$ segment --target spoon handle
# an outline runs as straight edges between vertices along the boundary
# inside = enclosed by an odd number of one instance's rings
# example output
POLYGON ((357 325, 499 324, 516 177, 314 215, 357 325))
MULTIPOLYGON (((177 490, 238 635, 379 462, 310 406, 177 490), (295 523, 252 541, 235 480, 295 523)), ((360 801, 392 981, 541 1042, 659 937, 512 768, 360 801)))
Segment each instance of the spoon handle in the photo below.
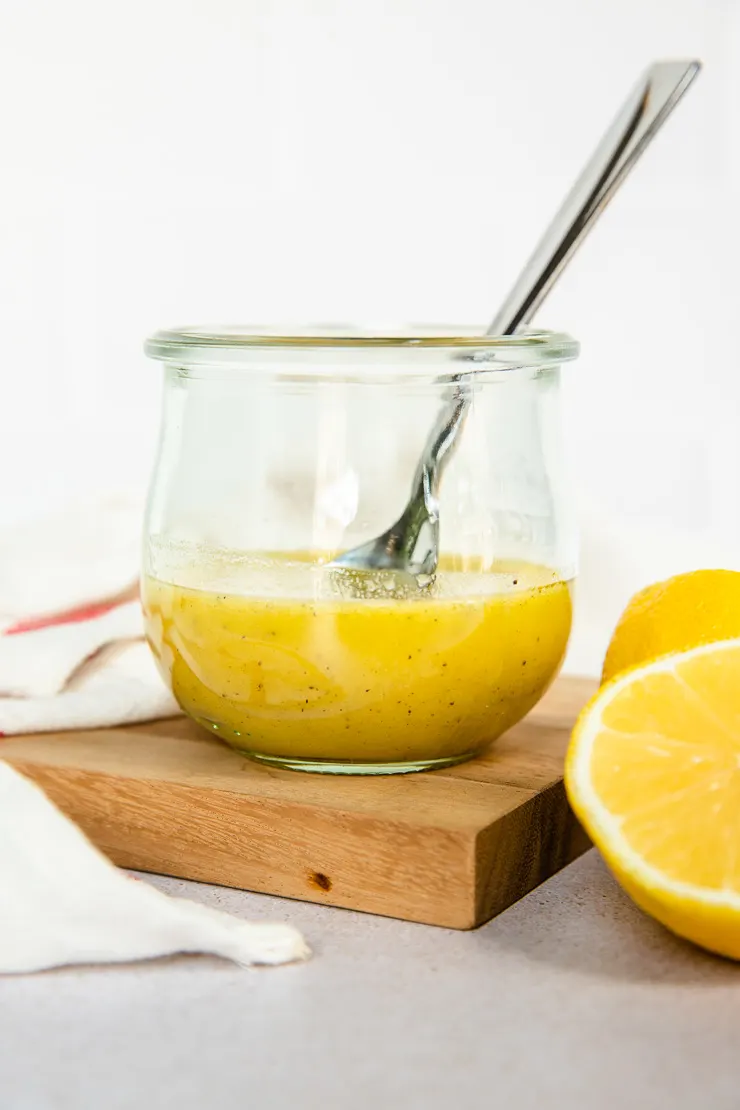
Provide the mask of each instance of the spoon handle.
POLYGON ((696 77, 701 68, 699 60, 679 61, 656 62, 650 66, 626 102, 563 203, 487 330, 488 335, 512 334, 529 321, 618 188, 696 77))

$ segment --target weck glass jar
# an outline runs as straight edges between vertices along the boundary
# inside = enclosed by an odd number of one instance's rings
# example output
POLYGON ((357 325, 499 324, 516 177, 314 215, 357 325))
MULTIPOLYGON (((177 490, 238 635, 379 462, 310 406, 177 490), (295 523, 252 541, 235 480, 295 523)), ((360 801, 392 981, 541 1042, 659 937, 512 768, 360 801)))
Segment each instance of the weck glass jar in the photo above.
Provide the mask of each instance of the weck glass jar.
POLYGON ((164 363, 165 383, 161 438, 148 507, 142 592, 148 638, 159 666, 183 710, 212 733, 254 759, 292 769, 341 773, 393 773, 437 768, 473 757, 524 715, 541 697, 561 665, 569 635, 577 550, 561 456, 559 397, 560 366, 577 355, 577 344, 568 336, 543 332, 489 338, 470 328, 414 328, 398 331, 330 327, 305 329, 193 328, 157 333, 147 341, 146 353, 164 363), (335 556, 384 532, 405 509, 419 458, 434 422, 462 374, 470 407, 444 472, 438 497, 440 558, 435 576, 413 579, 383 570, 364 580, 329 565, 335 556))

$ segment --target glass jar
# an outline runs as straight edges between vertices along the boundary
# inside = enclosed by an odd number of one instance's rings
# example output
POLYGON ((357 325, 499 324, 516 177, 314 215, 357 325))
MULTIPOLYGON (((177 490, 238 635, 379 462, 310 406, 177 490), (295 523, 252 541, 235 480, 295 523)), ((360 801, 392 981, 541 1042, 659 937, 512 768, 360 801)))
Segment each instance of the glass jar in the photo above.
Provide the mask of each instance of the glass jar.
POLYGON ((165 364, 164 417, 147 518, 142 592, 148 638, 159 666, 185 713, 252 759, 287 768, 340 773, 394 773, 443 767, 473 757, 528 712, 546 690, 562 663, 570 630, 576 544, 562 464, 559 400, 560 366, 577 355, 577 344, 569 336, 540 332, 490 338, 468 328, 377 331, 335 327, 297 330, 193 329, 156 333, 145 351, 165 364), (329 566, 333 557, 383 533, 402 514, 428 433, 463 374, 470 408, 447 462, 438 496, 440 558, 435 576, 414 579, 388 571, 351 573, 329 566))

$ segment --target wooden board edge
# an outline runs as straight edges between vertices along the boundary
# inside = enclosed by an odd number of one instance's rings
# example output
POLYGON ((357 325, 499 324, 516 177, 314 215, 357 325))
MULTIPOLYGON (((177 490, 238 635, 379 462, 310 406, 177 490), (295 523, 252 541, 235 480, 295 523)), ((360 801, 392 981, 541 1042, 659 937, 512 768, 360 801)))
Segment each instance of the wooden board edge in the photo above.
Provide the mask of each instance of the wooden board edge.
POLYGON ((118 866, 362 912, 455 929, 468 929, 474 913, 473 833, 442 828, 421 830, 412 824, 404 828, 360 814, 352 814, 338 842, 323 833, 336 827, 336 814, 320 814, 285 802, 265 805, 233 795, 226 801, 233 809, 234 825, 224 820, 224 796, 217 790, 219 805, 212 810, 230 848, 224 850, 224 843, 207 843, 208 791, 174 784, 148 783, 115 777, 106 792, 100 792, 100 775, 78 770, 16 765, 19 770, 33 780, 64 813, 75 821, 92 843, 118 866), (194 821, 179 841, 161 837, 161 826, 146 819, 143 825, 132 816, 137 800, 142 802, 141 813, 150 813, 153 792, 163 813, 184 811, 192 801, 190 816, 194 821), (360 869, 364 886, 358 891, 355 876, 365 837, 379 835, 386 842, 390 831, 397 833, 398 845, 379 862, 377 851, 366 854, 360 869), (265 862, 255 863, 233 849, 240 834, 251 849, 261 840, 265 862), (406 863, 406 873, 395 881, 396 864, 410 842, 415 850, 406 863), (291 842, 285 835, 293 823, 300 826, 302 835, 291 842))
POLYGON ((503 818, 478 834, 475 850, 475 910, 473 927, 478 927, 505 910, 577 858, 591 847, 591 843, 568 803, 564 783, 562 779, 539 793, 503 818), (500 861, 507 855, 509 876, 507 880, 500 861))

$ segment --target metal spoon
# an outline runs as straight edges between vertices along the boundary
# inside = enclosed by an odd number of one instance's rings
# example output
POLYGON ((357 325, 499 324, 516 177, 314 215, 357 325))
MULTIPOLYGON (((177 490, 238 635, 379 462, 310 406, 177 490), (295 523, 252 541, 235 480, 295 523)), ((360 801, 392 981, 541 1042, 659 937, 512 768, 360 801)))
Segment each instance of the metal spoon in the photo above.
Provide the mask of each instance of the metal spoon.
MULTIPOLYGON (((652 65, 638 83, 559 209, 487 331, 487 335, 511 335, 529 321, 610 200, 700 71, 700 61, 662 61, 652 65)), ((432 575, 437 568, 439 528, 438 493, 442 473, 452 453, 471 402, 470 375, 458 375, 449 401, 444 405, 428 439, 414 477, 410 499, 399 519, 383 534, 338 556, 329 566, 361 570, 388 569, 417 577, 432 575)))

